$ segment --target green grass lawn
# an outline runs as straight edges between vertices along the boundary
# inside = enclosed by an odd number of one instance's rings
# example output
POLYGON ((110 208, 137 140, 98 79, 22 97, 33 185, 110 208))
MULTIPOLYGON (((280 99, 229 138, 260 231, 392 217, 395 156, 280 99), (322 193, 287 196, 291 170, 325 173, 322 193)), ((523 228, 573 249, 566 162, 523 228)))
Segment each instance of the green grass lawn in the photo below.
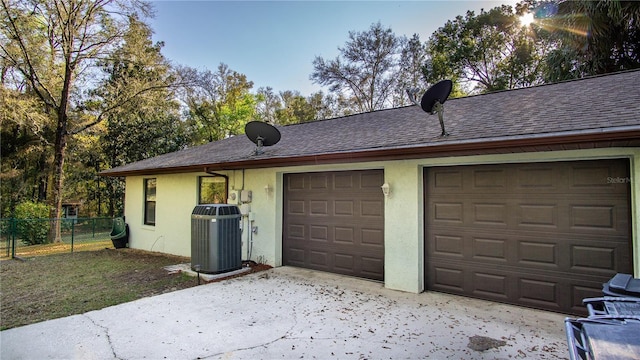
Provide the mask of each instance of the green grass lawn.
POLYGON ((169 274, 163 268, 164 266, 190 262, 188 258, 131 249, 105 249, 95 251, 81 251, 70 253, 41 256, 22 257, 25 260, 0 260, 0 326, 2 330, 47 320, 95 310, 144 297, 196 286, 198 279, 182 274, 169 274))

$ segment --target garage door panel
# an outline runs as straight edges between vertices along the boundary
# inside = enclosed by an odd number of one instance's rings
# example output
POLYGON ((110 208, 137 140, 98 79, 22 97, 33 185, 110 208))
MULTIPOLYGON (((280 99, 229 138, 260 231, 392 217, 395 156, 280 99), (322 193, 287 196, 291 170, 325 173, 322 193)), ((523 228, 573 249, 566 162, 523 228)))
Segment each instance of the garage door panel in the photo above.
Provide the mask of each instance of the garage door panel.
POLYGON ((384 182, 384 174, 381 170, 376 172, 373 172, 361 174, 360 178, 361 180, 361 189, 376 192, 380 192, 380 187, 384 182))
POLYGON ((304 201, 294 200, 289 200, 287 203, 287 215, 305 215, 305 205, 304 201))
POLYGON ((449 257, 460 258, 464 257, 464 252, 465 248, 464 243, 464 238, 455 234, 451 234, 441 233, 439 234, 433 234, 432 239, 429 239, 429 247, 430 245, 429 253, 444 257, 449 257))
POLYGON ((455 266, 439 265, 434 265, 430 270, 431 277, 429 283, 429 289, 438 290, 446 292, 452 291, 455 293, 465 293, 464 284, 465 284, 464 277, 465 273, 463 269, 455 266))
POLYGON ((310 265, 316 268, 325 270, 329 268, 329 260, 331 255, 324 251, 320 250, 308 250, 308 260, 310 265))
POLYGON ((472 258, 481 261, 488 261, 502 263, 506 263, 508 259, 509 247, 508 240, 495 237, 473 236, 472 239, 472 258))
POLYGON ((460 259, 470 261, 476 261, 499 265, 503 264, 536 270, 555 270, 589 274, 594 274, 612 276, 623 264, 627 264, 631 261, 627 245, 625 238, 601 240, 596 237, 586 238, 569 234, 546 234, 542 236, 533 232, 506 232, 498 234, 483 230, 460 230, 452 229, 444 230, 434 229, 427 237, 427 253, 444 259, 460 259))
POLYGON ((310 214, 308 215, 315 216, 325 216, 329 215, 329 205, 327 200, 313 200, 309 202, 310 214))
POLYGON ((445 198, 438 196, 433 196, 428 205, 427 212, 428 220, 432 225, 455 225, 478 228, 490 228, 498 230, 509 229, 521 231, 546 231, 591 234, 597 233, 604 235, 628 234, 629 222, 628 200, 620 197, 610 198, 591 196, 587 199, 574 199, 576 196, 567 196, 563 199, 553 195, 547 195, 556 199, 554 204, 544 200, 526 199, 509 199, 510 195, 503 195, 504 200, 498 203, 494 199, 490 202, 471 196, 459 201, 453 196, 445 198))
POLYGON ((433 205, 433 211, 432 211, 434 223, 447 223, 462 224, 464 221, 464 211, 463 213, 464 206, 462 202, 447 202, 444 201, 440 202, 434 202, 433 205))
POLYGON ((509 279, 504 275, 479 271, 477 272, 471 272, 470 275, 472 276, 471 285, 471 292, 479 297, 498 299, 503 301, 508 299, 507 293, 509 288, 508 283, 509 279))
POLYGON ((355 265, 355 261, 354 256, 350 254, 337 253, 335 254, 334 255, 334 266, 338 269, 340 269, 344 271, 352 271, 355 265))
POLYGON ((627 262, 629 259, 625 254, 625 249, 616 248, 606 243, 601 244, 571 245, 571 269, 578 272, 595 272, 604 273, 608 275, 612 275, 616 273, 616 269, 623 263, 627 262))
POLYGON ((558 268, 558 257, 559 251, 557 243, 526 241, 518 241, 518 265, 525 266, 537 267, 541 266, 545 267, 558 268))
POLYGON ((335 174, 334 177, 334 189, 350 189, 354 188, 354 178, 353 174, 349 173, 344 173, 342 174, 335 174))
POLYGON ((286 250, 287 254, 287 257, 292 265, 295 264, 302 264, 304 263, 305 255, 305 250, 303 249, 291 247, 286 250))
POLYGON ((627 235, 629 226, 628 206, 626 199, 616 201, 606 200, 596 203, 597 199, 591 199, 591 201, 573 201, 569 206, 569 226, 572 232, 576 232, 590 234, 600 234, 608 236, 614 236, 627 235))
POLYGON ((304 225, 296 224, 288 224, 287 230, 286 230, 290 239, 303 239, 305 236, 305 227, 304 225))
POLYGON ((556 280, 545 280, 538 278, 528 278, 523 276, 523 277, 518 278, 519 301, 526 303, 544 304, 545 307, 551 307, 558 308, 559 297, 558 290, 559 286, 556 280))
POLYGON ((354 227, 348 227, 336 226, 334 229, 334 242, 349 245, 353 245, 355 242, 355 231, 354 227))
POLYGON ((482 224, 492 226, 506 227, 509 222, 509 209, 507 203, 498 203, 492 202, 488 203, 482 202, 475 202, 470 205, 474 207, 473 208, 472 216, 473 214, 472 222, 475 224, 482 224))
POLYGON ((329 230, 327 226, 317 225, 312 225, 310 226, 309 227, 309 235, 310 233, 309 239, 314 242, 328 243, 329 239, 329 230))
POLYGON ((619 177, 628 178, 627 165, 614 161, 607 162, 603 161, 601 162, 593 162, 581 164, 577 164, 570 166, 570 176, 571 182, 569 186, 579 188, 589 188, 590 191, 603 192, 611 192, 611 189, 614 185, 610 179, 619 177))
POLYGON ((361 273, 365 274, 370 278, 383 278, 384 274, 384 259, 379 257, 375 257, 361 256, 361 273))
POLYGON ((516 208, 516 212, 517 216, 516 225, 518 227, 528 228, 533 227, 542 228, 546 230, 557 229, 559 224, 559 214, 557 204, 531 203, 519 203, 516 208))
POLYGON ((307 178, 301 177, 291 177, 287 183, 286 184, 286 190, 289 192, 303 191, 308 187, 306 183, 307 182, 307 178))
POLYGON ((601 295, 602 284, 618 272, 631 272, 629 190, 628 184, 612 184, 617 178, 628 179, 628 160, 614 160, 446 167, 425 169, 425 279, 429 289, 559 311, 585 313, 585 308, 580 304, 583 298, 601 295))
POLYGON ((335 212, 333 213, 337 216, 354 216, 355 212, 354 211, 356 202, 352 200, 336 200, 334 203, 335 212))
POLYGON ((516 188, 522 191, 528 191, 553 192, 557 191, 559 180, 556 173, 553 168, 554 167, 543 165, 537 165, 532 167, 516 169, 516 188))
POLYGON ((432 276, 428 278, 428 287, 432 290, 464 295, 490 300, 517 304, 557 311, 567 311, 574 306, 574 298, 586 294, 593 295, 597 288, 601 288, 602 282, 592 282, 575 289, 575 279, 558 277, 558 273, 551 272, 539 273, 526 272, 514 267, 490 267, 464 263, 438 263, 428 270, 432 276))
MULTIPOLYGON (((295 191, 284 191, 283 264, 291 265, 368 278, 382 280, 384 275, 384 199, 380 188, 384 179, 384 172, 380 170, 293 174, 285 175, 285 183, 296 185, 295 191), (303 260, 290 261, 289 255, 292 248, 303 250, 303 260), (298 187, 304 183, 304 190, 298 187), (289 207, 294 206, 293 212, 289 207)), ((292 188, 288 184, 285 189, 292 188)), ((296 256, 301 256, 297 251, 296 256)))
POLYGON ((324 190, 328 189, 329 185, 329 180, 327 174, 317 173, 316 174, 312 174, 309 178, 310 190, 324 190))
POLYGON ((439 171, 433 174, 433 181, 429 182, 430 190, 438 189, 438 193, 459 193, 463 188, 463 175, 462 170, 453 169, 449 169, 445 171, 439 171))
POLYGON ((472 187, 473 191, 492 192, 497 192, 504 193, 507 187, 507 173, 504 169, 498 168, 488 169, 487 167, 482 169, 476 169, 471 171, 472 187))
POLYGON ((364 217, 382 219, 384 211, 384 206, 382 201, 376 200, 361 200, 360 203, 360 214, 364 217))

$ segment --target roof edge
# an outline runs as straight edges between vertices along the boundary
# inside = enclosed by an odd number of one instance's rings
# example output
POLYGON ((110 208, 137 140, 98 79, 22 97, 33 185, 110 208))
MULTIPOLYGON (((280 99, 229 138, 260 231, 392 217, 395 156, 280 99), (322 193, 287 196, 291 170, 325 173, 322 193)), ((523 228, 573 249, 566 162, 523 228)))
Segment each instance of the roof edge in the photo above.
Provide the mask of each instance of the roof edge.
POLYGON ((532 137, 481 139, 451 143, 440 143, 425 145, 343 152, 264 159, 248 160, 210 164, 205 164, 125 171, 114 171, 106 170, 98 174, 102 176, 117 177, 200 172, 257 168, 348 163, 371 161, 412 159, 421 158, 431 158, 441 156, 454 156, 522 152, 535 151, 540 146, 555 147, 560 146, 560 150, 566 150, 583 144, 590 148, 597 147, 613 147, 610 142, 617 141, 636 141, 632 146, 640 146, 640 127, 634 127, 627 129, 614 131, 582 132, 567 134, 555 134, 546 136, 532 137))

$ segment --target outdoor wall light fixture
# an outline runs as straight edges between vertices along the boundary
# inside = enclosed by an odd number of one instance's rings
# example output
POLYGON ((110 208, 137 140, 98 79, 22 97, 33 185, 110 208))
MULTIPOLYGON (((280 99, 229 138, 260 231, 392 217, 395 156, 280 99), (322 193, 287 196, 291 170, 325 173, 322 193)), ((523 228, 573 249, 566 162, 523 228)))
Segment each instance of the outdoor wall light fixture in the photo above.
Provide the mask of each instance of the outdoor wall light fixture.
POLYGON ((388 198, 390 194, 390 186, 389 184, 385 182, 381 187, 383 194, 386 197, 384 198, 388 198))
POLYGON ((273 190, 274 189, 270 186, 272 185, 267 184, 268 185, 265 185, 264 189, 266 194, 268 195, 266 196, 269 196, 273 190))

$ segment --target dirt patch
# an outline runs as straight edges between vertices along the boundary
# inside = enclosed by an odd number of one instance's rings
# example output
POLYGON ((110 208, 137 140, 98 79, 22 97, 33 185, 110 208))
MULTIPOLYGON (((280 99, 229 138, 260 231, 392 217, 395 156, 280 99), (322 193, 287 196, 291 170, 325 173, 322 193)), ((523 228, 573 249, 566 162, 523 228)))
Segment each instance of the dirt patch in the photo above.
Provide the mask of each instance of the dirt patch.
POLYGON ((506 345, 506 341, 494 339, 489 337, 481 336, 476 335, 469 338, 469 342, 467 346, 469 348, 476 351, 485 351, 490 349, 495 348, 501 347, 506 345))

